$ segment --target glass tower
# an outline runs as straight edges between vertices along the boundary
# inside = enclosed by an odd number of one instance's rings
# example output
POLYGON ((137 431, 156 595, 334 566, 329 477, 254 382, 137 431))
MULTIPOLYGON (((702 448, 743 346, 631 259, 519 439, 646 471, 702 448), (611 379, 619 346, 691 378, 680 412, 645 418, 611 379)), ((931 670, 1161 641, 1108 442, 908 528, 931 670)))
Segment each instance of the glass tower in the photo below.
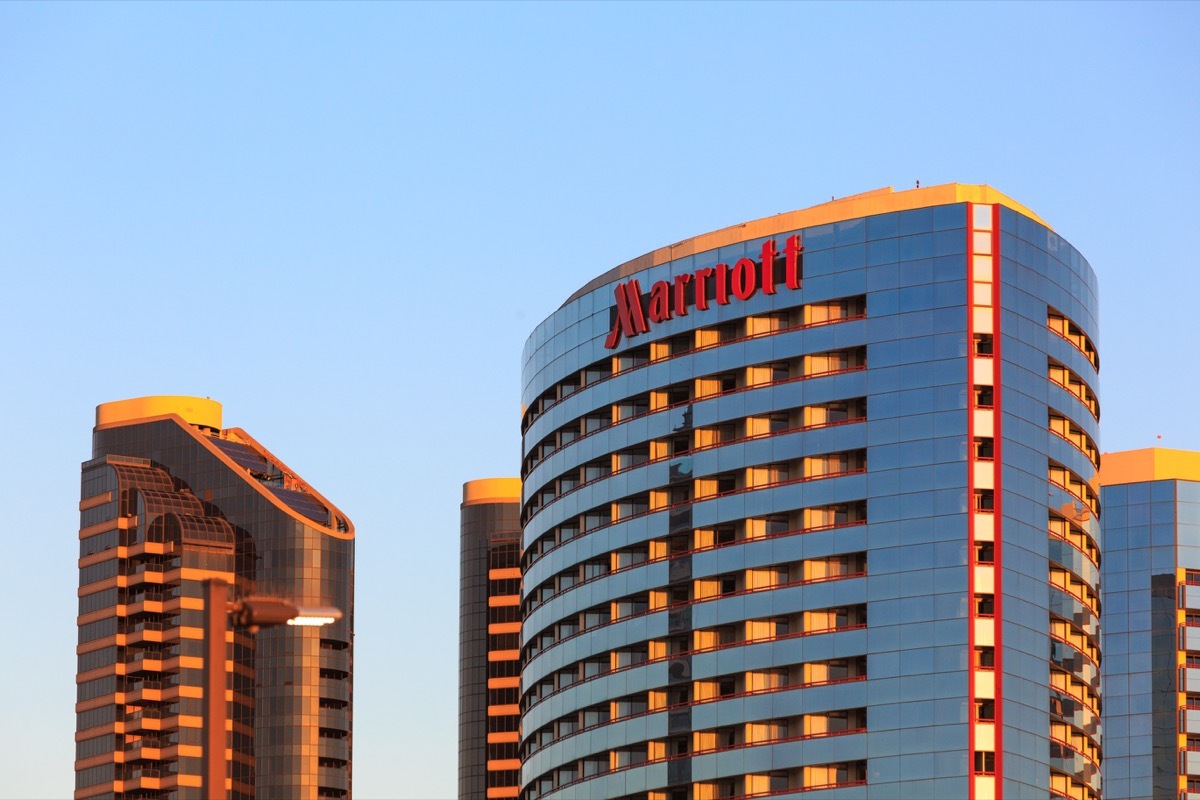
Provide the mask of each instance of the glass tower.
POLYGON ((988 187, 951 184, 901 192, 881 190, 717 231, 657 250, 598 276, 533 331, 523 356, 521 788, 524 800, 579 797, 674 800, 791 795, 888 800, 900 798, 1100 797, 1097 467, 1097 300, 1095 275, 1080 254, 1030 210, 988 187))
POLYGON ((335 606, 343 611, 343 620, 327 627, 233 628, 226 659, 228 717, 226 790, 231 798, 271 797, 310 800, 351 796, 351 770, 354 532, 347 517, 242 429, 221 429, 221 405, 199 397, 149 397, 99 405, 91 459, 82 464, 75 799, 197 800, 217 795, 201 783, 203 751, 203 579, 217 577, 230 582, 235 595, 279 596, 307 606, 335 606))
POLYGON ((1103 576, 1104 594, 1105 773, 1106 795, 1110 800, 1189 800, 1200 796, 1200 453, 1157 448, 1104 454, 1102 474, 1104 549, 1103 576))
POLYGON ((512 477, 474 480, 464 484, 461 511, 459 726, 458 797, 462 800, 478 798, 517 798, 520 770, 519 752, 520 614, 520 480, 512 477))

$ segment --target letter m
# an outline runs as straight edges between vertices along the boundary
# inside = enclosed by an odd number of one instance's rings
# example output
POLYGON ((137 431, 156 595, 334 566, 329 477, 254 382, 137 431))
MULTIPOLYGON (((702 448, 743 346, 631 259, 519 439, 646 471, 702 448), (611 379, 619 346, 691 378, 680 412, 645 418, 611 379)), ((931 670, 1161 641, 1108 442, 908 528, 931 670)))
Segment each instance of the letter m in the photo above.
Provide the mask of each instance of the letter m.
POLYGON ((627 282, 616 286, 615 291, 616 311, 612 329, 605 342, 605 348, 610 349, 617 347, 623 334, 627 338, 649 331, 641 301, 641 290, 638 280, 632 279, 627 282))

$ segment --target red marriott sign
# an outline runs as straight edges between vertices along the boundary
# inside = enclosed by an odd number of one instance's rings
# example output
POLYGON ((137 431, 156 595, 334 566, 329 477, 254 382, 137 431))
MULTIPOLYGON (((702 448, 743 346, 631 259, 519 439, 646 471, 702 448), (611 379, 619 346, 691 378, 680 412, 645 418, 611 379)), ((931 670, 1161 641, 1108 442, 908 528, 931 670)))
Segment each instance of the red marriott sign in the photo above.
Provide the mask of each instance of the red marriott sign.
POLYGON ((803 244, 800 236, 794 234, 786 240, 782 259, 772 238, 763 243, 759 261, 741 257, 731 268, 724 263, 675 276, 672 281, 656 280, 644 301, 638 279, 633 279, 617 285, 615 289, 616 308, 613 326, 605 342, 606 349, 617 348, 623 336, 629 338, 649 331, 650 325, 664 322, 678 316, 687 316, 690 304, 699 310, 708 310, 710 301, 720 305, 728 304, 732 299, 748 300, 760 290, 765 294, 775 294, 780 281, 788 289, 800 289, 803 274, 802 265, 803 244), (781 260, 783 268, 782 276, 776 273, 781 260))

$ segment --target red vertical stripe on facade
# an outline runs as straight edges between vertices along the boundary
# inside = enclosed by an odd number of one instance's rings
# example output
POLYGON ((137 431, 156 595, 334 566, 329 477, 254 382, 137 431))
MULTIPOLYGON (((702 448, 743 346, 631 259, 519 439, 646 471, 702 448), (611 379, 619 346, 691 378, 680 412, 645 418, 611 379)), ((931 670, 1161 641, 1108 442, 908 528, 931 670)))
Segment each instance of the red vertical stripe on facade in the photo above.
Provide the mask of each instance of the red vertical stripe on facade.
MULTIPOLYGON (((992 205, 991 254, 992 264, 990 292, 992 316, 992 370, 993 504, 991 510, 993 521, 993 593, 994 701, 994 776, 996 797, 1003 797, 1003 669, 1002 628, 1003 622, 1001 569, 1002 512, 1001 391, 1002 382, 1001 339, 999 226, 1000 206, 992 205)), ((975 623, 978 618, 974 574, 978 562, 976 546, 976 488, 975 469, 978 458, 975 448, 975 412, 977 408, 975 360, 975 331, 974 204, 968 203, 966 209, 966 238, 968 366, 967 370, 968 412, 967 431, 968 447, 967 470, 968 524, 967 528, 968 612, 968 701, 970 720, 968 728, 969 800, 976 799, 975 779, 976 725, 976 678, 980 668, 976 663, 975 623)))
POLYGON ((995 766, 996 796, 1003 798, 1003 618, 1002 552, 1003 548, 1002 461, 1002 366, 1000 216, 1000 204, 994 204, 992 209, 993 355, 994 367, 993 410, 994 462, 996 466, 994 493, 994 579, 996 628, 995 633, 995 664, 996 684, 995 713, 996 747, 995 766))
POLYGON ((967 354, 967 464, 967 530, 968 670, 968 746, 967 750, 968 766, 968 800, 975 800, 974 760, 975 744, 975 679, 978 668, 975 661, 974 553, 975 549, 974 468, 974 416, 976 401, 974 389, 975 382, 973 343, 974 336, 973 289, 973 204, 966 203, 966 250, 967 300, 966 304, 967 354))

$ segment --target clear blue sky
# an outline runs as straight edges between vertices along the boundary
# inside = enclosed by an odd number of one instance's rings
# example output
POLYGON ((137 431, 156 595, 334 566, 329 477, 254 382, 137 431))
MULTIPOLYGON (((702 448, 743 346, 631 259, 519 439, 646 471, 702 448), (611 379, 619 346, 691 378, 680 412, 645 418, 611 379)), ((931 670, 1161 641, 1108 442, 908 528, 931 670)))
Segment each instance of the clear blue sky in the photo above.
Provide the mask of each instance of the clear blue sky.
POLYGON ((0 3, 0 353, 4 530, 2 706, 3 797, 60 799, 72 795, 79 462, 88 458, 95 405, 142 394, 197 394, 222 401, 227 425, 243 426, 351 515, 358 528, 355 772, 357 798, 452 798, 456 789, 458 504, 463 480, 518 470, 519 357, 527 333, 577 288, 611 266, 693 234, 879 187, 988 182, 1035 210, 1088 257, 1102 282, 1103 449, 1200 446, 1195 323, 1198 291, 1200 7, 1196 4, 437 4, 42 4, 0 3))

